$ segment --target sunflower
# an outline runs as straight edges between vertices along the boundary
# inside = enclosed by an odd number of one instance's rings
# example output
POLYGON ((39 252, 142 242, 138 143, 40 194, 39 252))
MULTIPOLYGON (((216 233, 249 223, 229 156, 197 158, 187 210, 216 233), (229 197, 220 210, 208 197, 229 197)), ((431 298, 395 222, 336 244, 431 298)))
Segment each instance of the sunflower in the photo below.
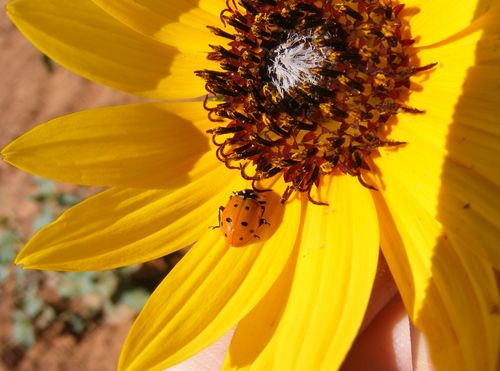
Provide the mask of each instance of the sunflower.
POLYGON ((339 368, 359 330, 368 303, 381 250, 389 266, 413 324, 427 336, 433 363, 441 370, 497 370, 500 345, 500 304, 496 271, 500 269, 499 131, 497 126, 500 76, 500 9, 496 0, 432 1, 408 0, 404 5, 388 0, 315 1, 239 0, 142 1, 122 0, 13 0, 7 6, 9 17, 33 44, 57 62, 87 78, 127 92, 161 101, 83 111, 44 123, 12 142, 1 152, 5 161, 25 171, 64 182, 111 187, 65 212, 58 220, 36 233, 15 260, 26 268, 71 271, 108 269, 155 259, 192 244, 190 251, 157 288, 136 321, 123 347, 120 370, 162 369, 192 356, 236 326, 224 368, 331 370, 339 368), (234 191, 239 203, 265 201, 264 223, 251 233, 238 224, 230 227, 249 238, 240 249, 232 246, 216 228, 218 210, 234 191), (256 198, 239 197, 244 189, 256 198))

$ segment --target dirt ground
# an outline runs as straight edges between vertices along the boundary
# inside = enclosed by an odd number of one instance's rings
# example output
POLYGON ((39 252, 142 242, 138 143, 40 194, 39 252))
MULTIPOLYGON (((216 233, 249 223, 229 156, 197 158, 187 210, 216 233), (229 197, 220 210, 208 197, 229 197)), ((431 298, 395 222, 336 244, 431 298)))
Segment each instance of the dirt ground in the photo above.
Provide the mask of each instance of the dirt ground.
MULTIPOLYGON (((0 76, 0 148, 7 143, 35 125, 61 115, 85 109, 134 102, 138 99, 85 80, 55 65, 52 74, 43 62, 41 54, 24 39, 7 18, 4 9, 6 0, 0 0, 1 7, 0 18, 0 62, 2 69, 0 76)), ((10 350, 5 349, 5 341, 11 327, 10 313, 13 302, 9 294, 11 290, 8 285, 0 289, 0 350, 2 355, 0 361, 0 370, 80 370, 99 371, 114 370, 121 345, 133 319, 129 316, 110 323, 103 323, 96 325, 79 340, 57 328, 52 328, 44 333, 34 346, 26 353, 18 354, 14 349, 10 350)), ((36 204, 26 198, 34 190, 30 176, 7 165, 0 161, 0 215, 6 216, 25 234, 31 233, 31 224, 37 212, 36 204)))

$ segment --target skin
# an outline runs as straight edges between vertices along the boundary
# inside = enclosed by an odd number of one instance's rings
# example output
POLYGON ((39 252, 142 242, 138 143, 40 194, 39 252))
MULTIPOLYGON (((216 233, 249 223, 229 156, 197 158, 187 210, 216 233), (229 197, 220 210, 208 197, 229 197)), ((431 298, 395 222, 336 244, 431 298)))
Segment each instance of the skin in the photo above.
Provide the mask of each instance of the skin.
MULTIPOLYGON (((360 332, 344 362, 341 371, 364 371, 368 369, 374 371, 433 371, 429 356, 426 342, 423 336, 411 323, 405 309, 384 258, 381 256, 370 302, 360 332)), ((168 369, 171 371, 212 371, 220 369, 231 340, 233 331, 229 331, 223 338, 195 356, 176 366, 168 369)))
POLYGON ((411 371, 415 370, 422 371, 433 370, 429 357, 427 345, 423 336, 412 324, 406 312, 402 301, 384 258, 381 256, 372 294, 365 318, 359 334, 346 358, 341 371, 373 370, 396 371, 411 371))

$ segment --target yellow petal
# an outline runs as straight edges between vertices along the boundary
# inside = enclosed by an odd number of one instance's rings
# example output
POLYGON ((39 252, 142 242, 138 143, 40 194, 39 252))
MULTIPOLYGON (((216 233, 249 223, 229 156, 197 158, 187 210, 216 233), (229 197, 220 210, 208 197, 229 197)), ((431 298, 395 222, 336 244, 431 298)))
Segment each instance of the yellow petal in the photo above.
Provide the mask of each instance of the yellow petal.
POLYGON ((212 226, 217 224, 217 212, 219 205, 225 204, 231 192, 244 187, 243 180, 231 173, 221 165, 217 168, 197 177, 187 185, 171 191, 155 190, 144 191, 127 189, 111 189, 95 196, 69 209, 58 219, 38 232, 21 251, 16 260, 16 264, 23 264, 25 268, 76 271, 109 269, 152 260, 192 244, 212 226))
POLYGON ((200 101, 190 103, 151 103, 112 107, 89 110, 58 118, 36 127, 23 135, 3 149, 1 153, 5 161, 23 170, 43 177, 52 178, 60 181, 86 185, 155 188, 167 188, 173 184, 184 184, 190 180, 190 173, 203 155, 210 149, 209 140, 204 131, 212 124, 207 118, 200 101))
MULTIPOLYGON (((433 355, 433 362, 439 362, 438 358, 442 360, 449 358, 449 369, 461 370, 460 365, 464 363, 463 358, 455 338, 452 325, 435 286, 431 284, 429 274, 430 267, 424 265, 430 258, 424 259, 419 256, 425 254, 426 250, 418 251, 419 243, 411 238, 411 232, 418 224, 400 233, 399 227, 381 194, 376 194, 375 197, 381 234, 381 248, 389 266, 410 317, 414 323, 420 313, 420 321, 428 324, 424 331, 432 346, 436 346, 439 340, 442 344, 440 352, 433 355), (433 311, 421 311, 424 299, 428 307, 433 308, 433 311), (433 326, 429 325, 434 320, 433 326)), ((411 220, 408 225, 415 221, 411 220)), ((397 219, 401 220, 398 214, 397 219)))
POLYGON ((242 370, 253 369, 272 370, 267 364, 263 364, 262 359, 258 359, 260 353, 265 349, 267 354, 272 354, 275 350, 277 341, 270 342, 286 306, 294 276, 298 252, 298 246, 296 246, 288 263, 283 271, 269 291, 255 307, 238 324, 236 330, 233 335, 229 350, 226 356, 223 367, 223 371, 234 370, 242 370))
MULTIPOLYGON (((92 0, 100 7, 118 20, 135 30, 143 34, 154 38, 164 43, 175 47, 182 51, 191 52, 208 51, 208 45, 220 43, 221 39, 212 34, 205 26, 221 24, 219 17, 199 7, 199 4, 188 2, 167 2, 159 0, 148 0, 139 2, 131 0, 92 0)), ((226 5, 221 1, 219 13, 226 5)))
POLYGON ((457 165, 451 161, 447 161, 444 166, 442 176, 443 187, 439 197, 438 219, 452 239, 466 241, 467 248, 485 258, 495 269, 500 269, 500 250, 497 245, 500 240, 500 201, 498 197, 500 187, 479 176, 468 169, 457 165))
POLYGON ((227 247, 218 230, 210 231, 193 247, 156 290, 151 297, 136 321, 123 348, 119 370, 161 370, 194 354, 218 339, 239 321, 267 292, 282 271, 292 252, 297 236, 297 229, 299 221, 300 203, 293 202, 284 207, 279 202, 279 195, 265 193, 268 202, 265 216, 271 224, 270 228, 264 227, 261 240, 241 248, 227 247))
POLYGON ((482 1, 472 0, 463 0, 458 3, 452 0, 427 1, 425 0, 409 0, 404 2, 405 8, 401 15, 408 17, 410 25, 412 37, 417 40, 417 45, 421 46, 433 44, 449 37, 461 31, 470 25, 472 21, 488 11, 494 6, 498 4, 498 0, 486 0, 482 1), (443 22, 444 18, 447 21, 443 22))
POLYGON ((498 291, 491 267, 472 253, 462 250, 457 254, 442 226, 425 209, 399 180, 405 174, 395 174, 384 167, 384 180, 387 185, 382 194, 377 196, 377 208, 382 229, 382 248, 412 320, 427 336, 430 344, 431 355, 438 369, 469 370, 495 370, 495 361, 498 356, 498 316, 491 313, 492 309, 498 307, 498 291), (486 282, 488 287, 480 288, 486 282))
POLYGON ((204 81, 194 75, 192 71, 206 67, 206 54, 201 52, 181 53, 174 47, 168 46, 136 32, 110 16, 90 0, 68 1, 62 3, 56 0, 37 1, 23 0, 14 0, 7 4, 8 15, 27 39, 48 56, 65 67, 91 80, 128 92, 147 97, 158 98, 188 98, 204 95, 204 81))
POLYGON ((225 9, 227 6, 227 2, 224 0, 195 0, 195 1, 200 8, 212 14, 212 15, 219 16, 222 9, 225 9))
POLYGON ((481 99, 488 102, 492 100, 497 101, 499 96, 496 86, 499 78, 498 69, 495 62, 500 56, 500 52, 496 41, 500 32, 500 6, 494 8, 478 19, 474 23, 461 37, 454 38, 433 48, 421 48, 416 55, 420 65, 438 62, 438 66, 430 72, 413 77, 414 88, 408 103, 411 106, 424 109, 428 112, 441 118, 449 118, 441 123, 436 123, 440 125, 449 125, 452 117, 459 119, 459 117, 453 117, 455 107, 460 97, 465 95, 467 99, 481 99))
POLYGON ((418 54, 423 64, 438 60, 439 66, 427 76, 422 76, 414 79, 422 85, 422 90, 411 94, 409 106, 425 109, 426 113, 421 115, 398 114, 398 122, 391 131, 391 138, 408 142, 407 146, 397 151, 382 151, 382 159, 376 160, 385 184, 390 184, 385 175, 387 171, 399 174, 398 178, 425 209, 430 214, 440 221, 451 239, 467 241, 466 245, 488 260, 496 267, 500 267, 500 252, 497 247, 500 234, 499 202, 496 196, 499 192, 500 178, 498 170, 500 164, 499 147, 500 131, 497 124, 500 98, 497 87, 500 82, 500 69, 492 64, 499 55, 494 43, 487 40, 497 40, 500 34, 499 19, 500 13, 497 7, 475 21, 475 28, 465 36, 446 43, 437 48, 423 49, 418 54))
MULTIPOLYGON (((259 307, 246 318, 237 329, 225 367, 238 369, 249 365, 236 362, 253 362, 251 368, 258 370, 334 370, 339 367, 359 330, 369 299, 377 265, 379 238, 377 219, 372 198, 369 191, 361 186, 356 179, 348 176, 330 178, 331 184, 325 198, 331 204, 327 207, 309 204, 305 215, 300 248, 289 297, 281 297, 284 307, 283 314, 270 313, 270 320, 259 307), (262 351, 250 356, 244 346, 235 342, 254 333, 262 333, 265 338, 270 338, 262 351), (278 323, 272 321, 276 316, 278 323)), ((281 307, 277 306, 268 309, 280 313, 281 307)))
MULTIPOLYGON (((490 365, 492 370, 498 370, 500 359, 498 358, 500 354, 500 317, 499 313, 500 303, 498 282, 495 275, 497 273, 493 270, 489 261, 478 256, 472 251, 464 248, 464 246, 452 241, 453 247, 460 264, 463 265, 462 278, 467 277, 467 282, 465 284, 466 290, 475 291, 470 294, 475 296, 484 318, 483 324, 486 329, 484 334, 488 345, 488 351, 489 359, 483 363, 490 365)), ((455 284, 453 277, 450 286, 455 284)), ((475 323, 468 326, 474 327, 475 323)))
MULTIPOLYGON (((463 354, 465 363, 462 367, 468 370, 498 370, 497 363, 499 354, 500 318, 494 311, 499 307, 498 291, 493 270, 490 265, 478 258, 471 252, 462 249, 463 261, 459 258, 450 243, 446 241, 446 234, 441 241, 437 241, 432 262, 432 282, 441 297, 458 341, 458 345, 463 354), (485 275, 488 280, 479 280, 477 275, 485 275), (480 289, 479 283, 485 283, 489 285, 480 289)), ((425 301, 424 302, 419 315, 415 320, 416 325, 422 328, 433 326, 429 323, 420 323, 419 318, 425 316, 425 312, 431 312, 435 309, 425 301)), ((440 339, 435 337, 434 342, 433 350, 437 353, 436 347, 440 346, 440 339)))
POLYGON ((375 160, 384 182, 388 187, 393 177, 404 186, 427 212, 442 223, 451 238, 462 239, 469 242, 468 246, 489 261, 498 269, 500 265, 500 250, 497 246, 500 239, 500 201, 497 196, 500 192, 500 186, 482 176, 480 172, 475 171, 476 166, 481 171, 487 171, 492 174, 499 168, 497 151, 491 151, 495 155, 488 158, 484 155, 489 150, 481 143, 477 143, 475 149, 476 154, 471 155, 472 159, 484 158, 484 163, 480 166, 464 158, 465 165, 457 164, 457 156, 446 157, 445 144, 432 144, 446 140, 438 133, 442 131, 432 127, 433 122, 423 115, 416 128, 400 124, 394 131, 399 140, 407 140, 409 144, 397 151, 383 151, 381 157, 375 160))
POLYGON ((456 108, 455 121, 449 126, 444 123, 451 119, 443 117, 441 113, 431 110, 423 115, 408 117, 401 117, 395 129, 391 133, 391 138, 406 141, 410 144, 400 152, 407 150, 415 157, 424 150, 433 151, 432 156, 425 156, 441 165, 446 159, 468 169, 473 173, 495 184, 500 186, 500 175, 498 171, 500 164, 500 149, 498 145, 500 141, 500 133, 494 133, 493 130, 498 130, 491 125, 491 132, 489 122, 485 122, 484 114, 478 113, 468 117, 462 115, 468 111, 472 113, 472 109, 479 109, 480 105, 476 105, 469 99, 461 98, 456 108), (480 124, 482 119, 485 124, 480 124), (476 122, 475 126, 472 121, 476 122))
POLYGON ((408 102, 410 106, 421 108, 429 112, 435 111, 450 118, 455 104, 463 91, 463 85, 469 69, 476 64, 476 47, 482 35, 482 30, 478 30, 470 34, 453 42, 447 43, 438 48, 420 49, 417 55, 420 65, 426 65, 432 63, 439 63, 436 67, 428 73, 423 73, 415 76, 412 80, 414 83, 413 91, 408 102))

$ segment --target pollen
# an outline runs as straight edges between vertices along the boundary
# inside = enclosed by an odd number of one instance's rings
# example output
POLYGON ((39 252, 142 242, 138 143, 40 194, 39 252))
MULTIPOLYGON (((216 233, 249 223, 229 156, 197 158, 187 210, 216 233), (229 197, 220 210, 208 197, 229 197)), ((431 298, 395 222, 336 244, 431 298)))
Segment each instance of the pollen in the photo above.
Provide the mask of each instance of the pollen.
POLYGON ((247 0, 228 0, 220 16, 225 29, 207 26, 216 35, 221 37, 221 45, 212 45, 208 58, 221 64, 218 70, 203 70, 194 72, 206 81, 207 97, 204 104, 210 120, 217 124, 209 131, 217 148, 216 157, 229 168, 238 170, 245 179, 252 181, 253 188, 257 191, 259 182, 280 175, 288 186, 281 198, 284 203, 295 192, 307 193, 309 200, 316 204, 325 204, 311 197, 311 189, 320 186, 322 176, 333 174, 346 174, 357 177, 363 186, 375 189, 363 179, 364 172, 370 171, 370 159, 379 147, 400 146, 403 142, 386 140, 389 119, 401 112, 421 114, 422 110, 404 105, 404 99, 410 90, 410 77, 433 68, 435 64, 417 67, 410 63, 409 51, 414 41, 403 37, 403 22, 398 16, 404 6, 392 4, 389 0, 336 1, 332 0, 303 1, 247 0))
POLYGON ((315 84, 319 82, 319 78, 318 74, 314 73, 315 69, 322 66, 327 59, 328 53, 322 51, 321 47, 314 44, 313 34, 310 32, 305 34, 292 32, 287 37, 287 39, 270 52, 268 72, 275 89, 279 92, 280 96, 284 99, 286 93, 294 89, 298 89, 307 84, 315 84))

